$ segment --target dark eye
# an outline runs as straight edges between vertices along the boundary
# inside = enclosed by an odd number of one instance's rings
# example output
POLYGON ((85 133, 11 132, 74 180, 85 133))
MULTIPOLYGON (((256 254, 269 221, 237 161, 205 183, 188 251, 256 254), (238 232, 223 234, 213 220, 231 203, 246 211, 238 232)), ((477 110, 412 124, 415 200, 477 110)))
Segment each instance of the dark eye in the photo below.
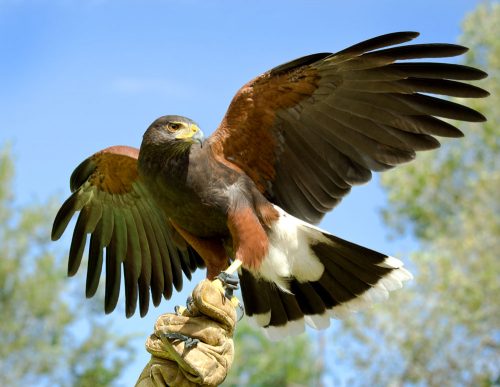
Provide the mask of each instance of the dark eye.
POLYGON ((167 124, 167 128, 171 131, 175 131, 181 128, 181 124, 179 123, 177 123, 171 122, 167 124))

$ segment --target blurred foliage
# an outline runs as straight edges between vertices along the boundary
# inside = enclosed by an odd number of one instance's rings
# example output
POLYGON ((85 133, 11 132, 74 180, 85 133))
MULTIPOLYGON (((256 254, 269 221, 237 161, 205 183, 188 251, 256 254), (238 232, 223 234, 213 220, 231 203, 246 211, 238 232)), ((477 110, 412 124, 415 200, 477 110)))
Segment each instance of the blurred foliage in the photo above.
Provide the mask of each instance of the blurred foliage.
POLYGON ((435 386, 461 385, 490 386, 500 381, 500 136, 500 3, 481 3, 465 20, 461 43, 471 49, 465 57, 465 64, 479 67, 489 73, 489 78, 476 83, 491 92, 490 98, 458 101, 482 112, 489 120, 483 124, 464 124, 460 126, 466 137, 459 140, 444 141, 441 150, 421 153, 415 162, 383 175, 382 184, 388 194, 389 202, 384 214, 386 222, 400 235, 413 235, 419 242, 419 251, 412 254, 409 266, 415 277, 412 285, 392 295, 388 302, 345 323, 345 328, 355 339, 364 344, 362 349, 345 360, 356 369, 363 371, 357 380, 360 385, 422 385, 435 386))
POLYGON ((323 367, 321 357, 318 353, 321 345, 314 347, 315 342, 311 341, 312 337, 304 334, 276 342, 271 341, 259 330, 250 325, 245 317, 237 326, 234 338, 235 342, 235 359, 233 365, 223 386, 249 386, 256 387, 279 386, 297 387, 302 386, 320 386, 323 367))
POLYGON ((0 152, 0 361, 0 386, 108 386, 113 384, 131 358, 131 350, 126 337, 119 338, 112 333, 109 323, 103 320, 92 302, 79 302, 81 295, 73 296, 66 275, 64 254, 56 254, 50 242, 50 225, 54 214, 55 202, 16 208, 12 186, 14 171, 13 161, 8 148, 2 148, 0 152))

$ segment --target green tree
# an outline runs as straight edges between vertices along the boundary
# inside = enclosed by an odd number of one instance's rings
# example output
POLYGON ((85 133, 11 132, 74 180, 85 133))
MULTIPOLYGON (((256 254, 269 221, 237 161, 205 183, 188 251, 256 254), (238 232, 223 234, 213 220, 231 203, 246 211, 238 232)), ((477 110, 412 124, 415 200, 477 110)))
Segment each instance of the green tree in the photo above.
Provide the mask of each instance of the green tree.
POLYGON ((320 386, 322 373, 322 359, 315 351, 309 336, 304 334, 277 342, 272 342, 257 329, 248 324, 248 320, 244 319, 238 323, 234 337, 235 347, 235 359, 232 367, 223 385, 228 386, 250 386, 254 387, 281 386, 320 386))
POLYGON ((124 367, 131 360, 131 352, 127 338, 120 338, 111 333, 108 323, 99 318, 101 311, 91 302, 79 302, 81 296, 72 296, 73 291, 66 278, 64 254, 54 252, 49 236, 56 203, 48 203, 17 208, 12 188, 14 171, 12 159, 8 148, 0 149, 0 364, 0 386, 109 386, 117 379, 124 367))
POLYGON ((467 137, 460 140, 445 141, 440 151, 421 154, 414 163, 383 175, 382 186, 387 191, 389 202, 384 214, 386 222, 398 233, 415 237, 419 243, 418 252, 412 253, 410 267, 415 276, 413 284, 392 296, 388 302, 345 323, 348 332, 363 345, 363 350, 355 353, 347 360, 364 379, 356 378, 360 384, 391 385, 464 385, 487 386, 500 383, 500 199, 500 39, 500 3, 481 3, 464 21, 461 43, 471 48, 465 59, 467 65, 478 66, 488 72, 490 76, 479 85, 492 92, 489 98, 466 103, 488 116, 488 122, 481 126, 464 124, 461 128, 467 137))

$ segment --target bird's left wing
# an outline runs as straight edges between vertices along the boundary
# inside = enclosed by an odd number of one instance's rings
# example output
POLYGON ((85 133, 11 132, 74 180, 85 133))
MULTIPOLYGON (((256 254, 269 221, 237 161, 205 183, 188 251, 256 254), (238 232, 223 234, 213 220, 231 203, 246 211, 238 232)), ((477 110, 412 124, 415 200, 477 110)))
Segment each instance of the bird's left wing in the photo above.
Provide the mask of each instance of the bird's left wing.
POLYGON ((168 299, 172 296, 172 285, 179 291, 182 287, 182 271, 190 280, 192 271, 203 265, 200 257, 176 234, 164 213, 156 205, 139 177, 137 167, 138 149, 124 146, 115 146, 103 150, 86 159, 76 168, 71 177, 70 184, 72 195, 66 200, 57 214, 53 224, 52 239, 56 240, 60 238, 74 214, 79 211, 70 249, 68 267, 68 275, 75 275, 81 262, 88 234, 90 234, 89 254, 86 285, 86 297, 92 297, 97 289, 103 264, 104 248, 106 252, 105 310, 107 314, 113 311, 118 301, 120 286, 122 265, 125 280, 126 312, 127 317, 134 314, 139 296, 140 315, 144 316, 148 312, 150 292, 155 306, 160 303, 162 295, 168 299))
POLYGON ((484 78, 486 73, 463 65, 419 61, 424 58, 451 57, 465 53, 465 47, 449 44, 418 44, 394 46, 414 39, 419 34, 414 32, 398 32, 369 39, 336 53, 320 53, 303 57, 277 67, 256 78, 240 89, 233 99, 223 120, 208 142, 219 160, 241 169, 253 180, 268 199, 293 215, 315 224, 350 191, 351 186, 366 182, 371 178, 371 171, 382 171, 413 159, 416 151, 436 148, 440 144, 433 136, 458 137, 463 134, 452 125, 438 117, 467 121, 483 121, 485 117, 472 109, 427 94, 463 97, 483 97, 489 94, 477 87, 461 82, 484 78))

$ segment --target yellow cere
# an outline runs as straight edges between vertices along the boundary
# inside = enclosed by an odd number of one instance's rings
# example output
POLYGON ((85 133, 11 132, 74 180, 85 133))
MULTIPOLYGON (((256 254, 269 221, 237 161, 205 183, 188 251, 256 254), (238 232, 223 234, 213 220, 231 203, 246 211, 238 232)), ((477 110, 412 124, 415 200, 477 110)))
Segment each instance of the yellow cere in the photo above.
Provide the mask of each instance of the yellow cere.
POLYGON ((178 139, 190 138, 191 137, 200 130, 197 125, 193 124, 192 124, 186 129, 184 128, 180 130, 178 135, 175 137, 178 139))

